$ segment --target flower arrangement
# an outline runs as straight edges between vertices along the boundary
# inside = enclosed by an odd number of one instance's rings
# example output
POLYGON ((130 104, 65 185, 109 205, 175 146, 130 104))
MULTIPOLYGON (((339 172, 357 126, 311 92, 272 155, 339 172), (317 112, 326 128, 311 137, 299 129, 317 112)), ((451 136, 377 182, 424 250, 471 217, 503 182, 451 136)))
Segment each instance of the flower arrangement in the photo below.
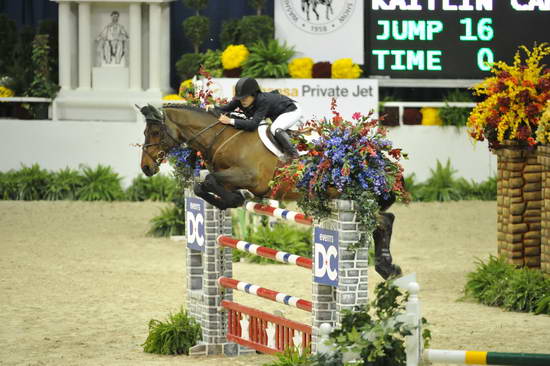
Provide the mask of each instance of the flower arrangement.
POLYGON ((388 138, 386 129, 379 125, 379 120, 371 118, 371 114, 367 115, 356 113, 352 116, 353 121, 344 120, 336 110, 336 104, 334 98, 331 107, 333 115, 331 119, 310 120, 305 124, 304 129, 319 135, 309 142, 304 138, 299 138, 297 149, 307 153, 279 170, 272 184, 272 190, 274 197, 279 190, 289 186, 295 186, 303 195, 298 204, 307 214, 317 217, 325 217, 329 214, 328 199, 335 193, 341 198, 354 200, 357 204, 360 219, 366 231, 374 230, 376 226, 376 217, 381 203, 396 199, 409 200, 403 185, 403 169, 399 162, 400 158, 407 158, 400 149, 394 148, 388 138))
POLYGON ((13 97, 15 94, 13 90, 9 88, 4 86, 0 86, 0 97, 4 98, 5 97, 13 97))
POLYGON ((249 56, 249 51, 246 46, 241 44, 242 45, 229 45, 223 52, 221 57, 222 63, 224 69, 234 69, 242 67, 245 62, 249 56))
POLYGON ((354 64, 351 58, 343 58, 337 60, 332 64, 332 68, 331 73, 332 78, 348 79, 352 79, 359 78, 362 72, 361 68, 356 64, 354 64))
POLYGON ((296 58, 291 61, 288 66, 289 71, 291 78, 312 78, 312 71, 314 62, 311 58, 306 57, 302 58, 296 58))
POLYGON ((491 72, 495 75, 487 78, 475 87, 473 93, 487 98, 475 107, 470 115, 467 124, 471 137, 479 141, 488 140, 490 149, 496 149, 506 140, 512 140, 528 146, 536 145, 535 137, 544 106, 550 98, 550 70, 540 63, 544 57, 550 54, 550 47, 546 42, 531 49, 523 46, 516 52, 512 66, 500 61, 492 65, 491 72), (523 50, 526 56, 524 63, 519 50, 523 50))
POLYGON ((194 91, 194 86, 193 81, 192 79, 188 79, 181 82, 179 87, 178 94, 181 98, 187 99, 194 96, 195 92, 194 91))
POLYGON ((550 144, 550 100, 547 101, 545 109, 541 117, 537 131, 536 136, 536 141, 542 144, 550 144))

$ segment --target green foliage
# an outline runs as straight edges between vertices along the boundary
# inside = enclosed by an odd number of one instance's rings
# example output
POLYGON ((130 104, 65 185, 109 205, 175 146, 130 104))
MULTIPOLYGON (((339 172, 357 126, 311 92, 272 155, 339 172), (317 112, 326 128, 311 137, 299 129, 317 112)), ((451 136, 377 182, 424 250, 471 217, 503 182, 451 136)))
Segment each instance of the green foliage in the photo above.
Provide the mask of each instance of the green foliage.
POLYGON ((18 196, 18 184, 17 173, 12 170, 6 172, 0 172, 0 198, 4 200, 16 200, 18 196))
MULTIPOLYGON (((468 108, 452 107, 447 104, 447 105, 439 109, 439 114, 444 126, 454 126, 458 127, 465 126, 468 118, 473 108, 468 108)), ((446 96, 443 101, 447 103, 452 102, 471 102, 473 101, 471 96, 468 92, 455 89, 446 96)))
POLYGON ((259 42, 250 47, 250 55, 249 57, 243 66, 243 76, 257 78, 280 78, 288 76, 288 63, 290 59, 295 53, 292 47, 287 47, 286 43, 282 45, 276 40, 272 39, 266 43, 262 41, 259 42))
MULTIPOLYGON (((260 244, 264 246, 298 255, 308 257, 312 257, 311 229, 303 229, 293 225, 282 223, 277 223, 272 228, 268 225, 259 227, 248 235, 244 236, 244 240, 250 242, 260 244)), ((236 262, 241 258, 245 258, 252 263, 281 263, 272 260, 240 251, 233 251, 233 258, 236 262)))
POLYGON ((274 22, 272 17, 268 16, 244 16, 239 22, 239 38, 238 43, 243 44, 249 49, 256 43, 260 41, 267 43, 274 38, 274 22))
POLYGON ((455 179, 454 175, 456 171, 452 168, 448 160, 445 167, 437 160, 437 165, 435 170, 431 170, 431 176, 426 182, 420 183, 416 183, 414 173, 405 178, 405 186, 407 190, 411 195, 412 201, 422 201, 426 202, 460 200, 496 200, 497 184, 496 175, 483 182, 477 183, 473 181, 469 182, 462 178, 455 179))
POLYGON ((38 200, 43 199, 50 179, 50 173, 43 169, 42 170, 38 164, 34 164, 30 167, 23 165, 21 169, 17 172, 15 177, 17 180, 17 200, 38 200))
POLYGON ((189 79, 198 74, 200 66, 203 61, 204 57, 201 53, 188 53, 187 54, 183 54, 176 64, 176 70, 182 81, 189 79))
POLYGON ((50 180, 47 186, 44 198, 48 200, 76 200, 77 192, 83 186, 83 178, 79 171, 68 168, 64 168, 58 172, 51 173, 50 180))
MULTIPOLYGON (((48 44, 48 40, 49 36, 46 34, 37 34, 34 39, 32 44, 33 48, 32 55, 32 60, 34 75, 34 77, 27 91, 27 95, 35 97, 39 97, 54 98, 59 88, 58 83, 53 82, 51 76, 51 67, 49 57, 50 48, 48 44)), ((47 118, 47 114, 48 104, 42 103, 34 103, 29 108, 33 116, 40 118, 47 118)))
POLYGON ((174 205, 173 207, 165 208, 162 209, 159 215, 150 220, 151 227, 147 234, 148 235, 156 237, 168 237, 174 235, 183 235, 185 232, 185 206, 174 205))
POLYGON ((308 352, 302 352, 302 355, 296 348, 287 348, 284 352, 276 354, 277 360, 263 365, 266 366, 310 366, 314 365, 312 358, 308 352))
POLYGON ((149 334, 146 340, 142 345, 146 353, 154 353, 168 355, 185 354, 189 354, 189 349, 196 344, 201 338, 201 326, 194 320, 188 314, 182 307, 178 313, 169 315, 168 319, 164 322, 154 319, 150 320, 149 325, 149 334))
POLYGON ((204 9, 206 8, 208 4, 208 0, 183 0, 183 4, 187 7, 193 9, 197 12, 197 16, 199 11, 204 9))
POLYGON ((468 274, 468 280, 464 288, 465 298, 472 298, 485 305, 502 307, 507 310, 522 312, 534 312, 538 314, 545 314, 550 315, 550 278, 545 277, 540 271, 525 268, 519 269, 510 264, 506 263, 505 258, 497 258, 492 255, 486 263, 480 260, 477 261, 477 267, 475 271, 468 274))
POLYGON ((155 175, 151 177, 145 177, 141 174, 133 179, 131 186, 126 190, 126 197, 132 201, 143 201, 147 200, 158 201, 171 201, 175 193, 177 184, 174 178, 160 174, 155 175))
POLYGON ((253 8, 256 9, 257 15, 257 16, 261 16, 262 10, 265 6, 265 0, 248 0, 248 5, 253 8))
POLYGON ((13 64, 12 53, 17 41, 17 30, 15 21, 14 21, 3 14, 0 14, 0 33, 3 37, 0 37, 0 76, 7 75, 12 64, 13 64))
POLYGON ((83 174, 82 181, 82 185, 77 192, 77 200, 94 201, 100 200, 109 201, 119 200, 124 198, 124 193, 121 184, 121 177, 108 166, 98 165, 95 169, 85 166, 82 167, 83 174))
POLYGON ((37 34, 47 34, 49 43, 49 50, 48 59, 50 67, 50 71, 51 79, 54 83, 58 83, 58 74, 59 64, 58 59, 59 55, 58 34, 58 25, 56 21, 49 19, 45 19, 39 23, 37 34))
POLYGON ((222 51, 218 50, 207 50, 203 56, 203 62, 202 64, 205 70, 213 77, 217 78, 222 77, 223 72, 223 68, 221 58, 222 51))
POLYGON ((207 38, 209 34, 210 28, 210 22, 208 18, 204 16, 197 15, 186 18, 182 24, 183 30, 185 35, 194 47, 194 52, 197 53, 199 52, 199 47, 207 38))
POLYGON ((239 44, 240 36, 240 19, 228 19, 230 20, 223 21, 221 26, 220 37, 221 48, 224 49, 228 46, 232 44, 239 44))

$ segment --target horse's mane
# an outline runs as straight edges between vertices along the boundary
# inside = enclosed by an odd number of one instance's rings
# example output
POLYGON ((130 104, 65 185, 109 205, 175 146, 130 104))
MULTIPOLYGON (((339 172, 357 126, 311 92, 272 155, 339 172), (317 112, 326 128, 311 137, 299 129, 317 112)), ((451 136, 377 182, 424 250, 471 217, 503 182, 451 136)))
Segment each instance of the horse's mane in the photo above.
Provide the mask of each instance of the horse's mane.
POLYGON ((220 112, 215 109, 210 109, 212 110, 207 111, 204 109, 191 104, 175 103, 166 103, 162 105, 163 110, 168 108, 175 109, 182 109, 211 115, 217 118, 220 116, 220 112))

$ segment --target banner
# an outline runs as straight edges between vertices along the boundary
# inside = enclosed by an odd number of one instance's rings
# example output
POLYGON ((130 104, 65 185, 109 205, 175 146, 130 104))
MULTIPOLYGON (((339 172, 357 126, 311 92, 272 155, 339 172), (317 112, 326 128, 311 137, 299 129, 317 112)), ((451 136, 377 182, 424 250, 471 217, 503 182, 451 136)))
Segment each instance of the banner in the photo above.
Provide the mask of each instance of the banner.
MULTIPOLYGON (((271 91, 275 89, 301 104, 305 121, 314 117, 320 118, 325 117, 330 118, 332 115, 330 110, 332 97, 337 100, 337 109, 344 118, 349 119, 356 112, 367 114, 371 110, 375 111, 376 118, 378 109, 378 81, 374 79, 257 79, 263 91, 271 91)), ((215 84, 211 87, 215 96, 232 99, 234 87, 238 79, 223 78, 213 80, 215 84)))
POLYGON ((341 58, 352 58, 355 63, 364 65, 364 31, 363 24, 364 10, 363 0, 278 0, 275 4, 274 14, 275 28, 275 37, 280 41, 286 41, 288 45, 294 46, 298 57, 311 57, 315 62, 324 61, 334 61, 341 58))

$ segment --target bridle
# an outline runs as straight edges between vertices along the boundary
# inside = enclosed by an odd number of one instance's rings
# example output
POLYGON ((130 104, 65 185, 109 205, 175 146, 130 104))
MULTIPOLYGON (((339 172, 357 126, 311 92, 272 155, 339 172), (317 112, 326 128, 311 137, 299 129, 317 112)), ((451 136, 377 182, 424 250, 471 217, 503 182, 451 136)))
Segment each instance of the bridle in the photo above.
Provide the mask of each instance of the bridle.
MULTIPOLYGON (((146 123, 157 124, 161 126, 160 130, 161 134, 160 141, 156 143, 147 143, 142 146, 142 150, 153 162, 156 168, 159 168, 162 162, 170 151, 181 144, 185 144, 188 146, 199 137, 212 128, 219 124, 218 120, 207 126, 191 137, 181 142, 171 135, 166 124, 162 121, 151 120, 147 120, 146 123), (156 159, 146 150, 152 146, 159 146, 162 148, 158 151, 156 159), (167 136, 176 144, 172 145, 166 145, 165 140, 167 136)), ((223 128, 218 131, 208 146, 204 145, 198 141, 196 141, 203 149, 208 156, 204 156, 205 160, 210 161, 210 157, 214 155, 209 153, 218 138, 228 126, 224 124, 223 128)), ((169 118, 166 115, 165 118, 169 118)))

